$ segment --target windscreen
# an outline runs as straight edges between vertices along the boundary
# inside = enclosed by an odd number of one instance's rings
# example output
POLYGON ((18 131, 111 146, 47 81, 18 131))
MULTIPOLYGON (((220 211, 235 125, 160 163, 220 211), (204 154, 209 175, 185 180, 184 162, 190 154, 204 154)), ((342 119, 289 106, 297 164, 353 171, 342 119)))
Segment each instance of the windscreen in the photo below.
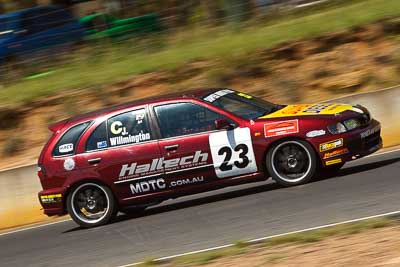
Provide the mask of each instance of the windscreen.
POLYGON ((278 110, 284 106, 274 104, 256 97, 243 93, 234 91, 229 89, 223 89, 206 96, 202 99, 217 107, 225 110, 236 115, 245 119, 255 119, 262 116, 267 115, 278 110))

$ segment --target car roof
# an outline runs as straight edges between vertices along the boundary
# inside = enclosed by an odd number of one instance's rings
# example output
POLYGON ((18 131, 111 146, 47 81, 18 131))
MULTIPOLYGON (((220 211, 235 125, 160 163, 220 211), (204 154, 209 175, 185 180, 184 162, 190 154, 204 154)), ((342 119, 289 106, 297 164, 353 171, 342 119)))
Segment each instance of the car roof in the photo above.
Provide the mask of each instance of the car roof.
POLYGON ((83 122, 96 119, 96 118, 104 116, 110 113, 132 107, 151 104, 163 101, 194 98, 199 99, 207 95, 224 88, 202 88, 200 89, 195 89, 182 92, 168 94, 152 97, 140 99, 132 101, 118 105, 101 109, 91 112, 79 115, 56 123, 50 126, 49 129, 54 132, 65 126, 69 127, 83 122))

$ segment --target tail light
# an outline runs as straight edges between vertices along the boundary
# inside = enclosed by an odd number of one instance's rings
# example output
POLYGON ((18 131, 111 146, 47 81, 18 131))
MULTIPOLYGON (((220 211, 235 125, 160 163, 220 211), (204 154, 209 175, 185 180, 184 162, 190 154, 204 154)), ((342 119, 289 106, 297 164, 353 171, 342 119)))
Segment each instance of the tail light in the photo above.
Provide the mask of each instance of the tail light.
POLYGON ((37 168, 37 173, 40 179, 42 179, 46 177, 46 173, 44 167, 40 165, 38 165, 37 168))

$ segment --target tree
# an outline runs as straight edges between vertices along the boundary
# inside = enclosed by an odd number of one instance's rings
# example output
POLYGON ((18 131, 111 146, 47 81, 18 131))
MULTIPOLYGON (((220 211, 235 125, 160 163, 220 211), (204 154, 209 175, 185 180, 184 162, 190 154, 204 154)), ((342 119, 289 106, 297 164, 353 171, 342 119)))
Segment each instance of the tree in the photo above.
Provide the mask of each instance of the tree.
POLYGON ((23 1, 18 1, 17 7, 20 9, 28 8, 33 7, 37 5, 37 1, 35 0, 21 0, 23 1))
MULTIPOLYGON (((69 7, 73 5, 75 1, 76 2, 80 2, 79 1, 69 0, 52 0, 52 3, 55 5, 63 6, 65 7, 69 7)), ((82 0, 81 2, 83 2, 82 0)))

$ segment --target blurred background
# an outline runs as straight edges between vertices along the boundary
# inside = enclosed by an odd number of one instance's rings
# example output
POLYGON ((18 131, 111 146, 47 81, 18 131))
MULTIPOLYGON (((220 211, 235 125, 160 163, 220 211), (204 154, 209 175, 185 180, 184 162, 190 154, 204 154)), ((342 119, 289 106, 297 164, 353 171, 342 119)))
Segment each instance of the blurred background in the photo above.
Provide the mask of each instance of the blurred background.
MULTIPOLYGON (((1 0, 0 8, 0 169, 34 164, 43 145, 49 136, 48 125, 65 118, 134 99, 191 88, 208 87, 229 87, 262 97, 276 103, 318 102, 351 94, 369 92, 400 84, 400 1, 396 0, 111 0, 86 1, 82 0, 39 0, 13 1, 1 0)), ((26 193, 25 168, 15 181, 19 181, 21 195, 31 196, 39 182, 26 193)), ((34 198, 35 206, 29 218, 20 218, 23 223, 42 220, 42 215, 37 211, 39 203, 34 198)), ((384 140, 387 145, 397 144, 397 132, 384 140)), ((7 224, 14 225, 21 223, 11 216, 7 224)), ((7 201, 14 204, 19 196, 10 195, 7 201)), ((31 209, 30 198, 22 203, 31 209)))

